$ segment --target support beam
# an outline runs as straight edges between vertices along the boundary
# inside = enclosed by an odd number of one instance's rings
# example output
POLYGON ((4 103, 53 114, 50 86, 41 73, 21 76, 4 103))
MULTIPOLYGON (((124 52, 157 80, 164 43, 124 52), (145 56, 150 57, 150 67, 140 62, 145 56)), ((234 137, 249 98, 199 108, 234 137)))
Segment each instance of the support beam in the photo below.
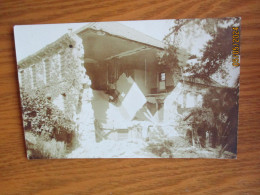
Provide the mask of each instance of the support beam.
POLYGON ((98 64, 98 61, 95 60, 90 58, 84 58, 85 63, 89 63, 98 64))
POLYGON ((151 48, 144 46, 131 50, 127 50, 129 51, 122 52, 116 55, 112 56, 111 56, 105 59, 106 60, 110 60, 114 58, 118 58, 119 59, 123 57, 129 56, 137 53, 143 51, 151 49, 151 48))

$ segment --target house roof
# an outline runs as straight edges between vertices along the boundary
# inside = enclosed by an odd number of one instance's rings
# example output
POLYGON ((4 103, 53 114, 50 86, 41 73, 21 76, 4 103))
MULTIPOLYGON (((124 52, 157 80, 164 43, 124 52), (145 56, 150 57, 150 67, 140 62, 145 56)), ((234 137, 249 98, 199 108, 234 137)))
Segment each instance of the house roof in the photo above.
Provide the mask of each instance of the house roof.
MULTIPOLYGON (((149 36, 117 22, 99 22, 95 23, 90 23, 75 31, 74 33, 78 34, 78 35, 89 30, 91 30, 101 34, 103 33, 108 34, 112 36, 121 38, 144 44, 160 49, 164 49, 164 43, 156 39, 149 36)), ((29 63, 36 60, 46 52, 52 52, 53 48, 57 47, 58 43, 64 42, 68 41, 69 37, 68 33, 67 33, 55 41, 47 45, 38 51, 30 55, 23 59, 18 62, 18 67, 22 66, 22 64, 29 63)))
POLYGON ((71 35, 70 35, 67 33, 66 33, 55 41, 45 46, 39 50, 32 54, 24 58, 17 62, 18 68, 24 67, 24 68, 28 66, 33 63, 35 63, 40 59, 56 50, 63 45, 67 45, 66 46, 70 43, 71 39, 71 35))
POLYGON ((93 23, 90 23, 74 32, 77 34, 80 34, 85 31, 90 30, 98 31, 98 32, 102 33, 107 33, 113 36, 116 36, 121 38, 130 40, 134 41, 148 45, 162 49, 166 46, 164 44, 163 42, 151 37, 132 28, 119 23, 120 22, 97 22, 93 23))

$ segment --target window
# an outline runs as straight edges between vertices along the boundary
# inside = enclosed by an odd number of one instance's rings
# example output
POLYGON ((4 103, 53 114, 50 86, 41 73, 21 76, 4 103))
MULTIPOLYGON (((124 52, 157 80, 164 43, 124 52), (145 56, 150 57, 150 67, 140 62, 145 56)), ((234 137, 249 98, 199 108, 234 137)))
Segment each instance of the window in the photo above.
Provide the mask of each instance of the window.
POLYGON ((166 82, 165 81, 166 77, 166 73, 165 72, 161 72, 159 75, 159 89, 160 91, 164 91, 166 88, 166 82))
POLYGON ((34 64, 31 68, 32 72, 32 85, 35 89, 37 85, 36 76, 36 67, 34 64))
POLYGON ((20 73, 20 78, 19 76, 20 81, 20 85, 21 87, 25 87, 25 81, 24 70, 21 70, 20 73))
POLYGON ((161 72, 163 73, 160 73, 160 78, 159 76, 160 81, 165 81, 166 77, 166 73, 165 72, 161 72))
POLYGON ((45 64, 45 81, 47 82, 44 82, 48 85, 50 81, 50 65, 51 67, 50 62, 47 58, 44 62, 45 64))

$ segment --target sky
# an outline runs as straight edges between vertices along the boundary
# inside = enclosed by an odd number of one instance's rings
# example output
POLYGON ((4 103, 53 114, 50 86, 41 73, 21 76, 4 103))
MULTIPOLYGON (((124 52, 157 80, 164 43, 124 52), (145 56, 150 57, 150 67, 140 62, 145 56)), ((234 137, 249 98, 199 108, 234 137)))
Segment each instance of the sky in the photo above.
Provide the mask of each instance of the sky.
MULTIPOLYGON (((52 24, 30 25, 17 25, 14 27, 15 39, 16 54, 17 62, 30 55, 36 52, 47 45, 55 41, 63 35, 67 33, 70 28, 75 31, 89 23, 69 23, 67 24, 52 24)), ((134 29, 150 36, 154 38, 162 41, 165 36, 169 31, 169 29, 173 24, 173 20, 147 20, 145 21, 120 21, 119 23, 130 27, 134 29)))

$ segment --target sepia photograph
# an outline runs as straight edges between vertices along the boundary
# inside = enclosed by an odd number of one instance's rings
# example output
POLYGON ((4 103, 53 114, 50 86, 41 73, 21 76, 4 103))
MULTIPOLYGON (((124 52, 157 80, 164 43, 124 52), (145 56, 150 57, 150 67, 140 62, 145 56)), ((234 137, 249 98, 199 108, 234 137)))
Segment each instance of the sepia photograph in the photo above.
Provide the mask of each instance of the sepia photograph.
POLYGON ((241 18, 225 18, 150 20, 60 24, 18 25, 14 27, 17 66, 26 150, 28 159, 86 158, 192 158, 237 159, 237 149, 240 61, 240 26, 241 18))

